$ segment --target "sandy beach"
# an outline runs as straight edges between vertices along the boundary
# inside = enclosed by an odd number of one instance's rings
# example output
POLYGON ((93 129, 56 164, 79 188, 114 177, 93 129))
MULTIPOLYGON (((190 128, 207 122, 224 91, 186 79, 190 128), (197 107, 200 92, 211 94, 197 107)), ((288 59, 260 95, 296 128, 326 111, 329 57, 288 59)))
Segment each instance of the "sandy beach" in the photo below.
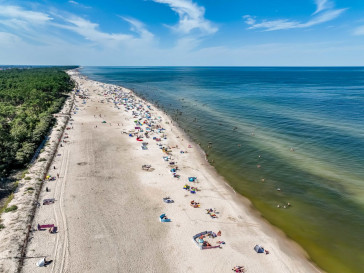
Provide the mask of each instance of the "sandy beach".
POLYGON ((232 272, 233 266, 244 266, 246 272, 321 272, 307 258, 302 249, 261 218, 246 199, 236 194, 206 161, 203 153, 165 114, 127 89, 90 80, 71 70, 70 75, 79 84, 80 94, 88 98, 76 97, 73 114, 62 137, 61 142, 48 174, 56 179, 44 182, 35 216, 22 272, 232 272), (57 233, 49 233, 48 228, 37 230, 37 224, 57 226, 57 233), (45 267, 37 267, 35 263, 44 257, 52 261, 45 267), (212 236, 194 239, 195 235, 205 231, 212 231, 212 236), (253 250, 255 245, 263 246, 267 253, 258 253, 253 250), (42 200, 54 198, 54 203, 43 205, 42 200), (160 217, 164 213, 171 222, 161 222, 160 217), (185 189, 184 185, 197 188, 195 192, 185 189), (164 197, 170 197, 173 203, 163 202, 164 197), (208 247, 219 247, 200 250, 203 244, 208 247), (142 165, 150 165, 149 170, 143 170, 142 165), (190 182, 188 177, 196 177, 196 182, 190 182), (191 206, 192 201, 200 204, 195 207, 191 206), (211 209, 209 215, 206 209, 211 209))

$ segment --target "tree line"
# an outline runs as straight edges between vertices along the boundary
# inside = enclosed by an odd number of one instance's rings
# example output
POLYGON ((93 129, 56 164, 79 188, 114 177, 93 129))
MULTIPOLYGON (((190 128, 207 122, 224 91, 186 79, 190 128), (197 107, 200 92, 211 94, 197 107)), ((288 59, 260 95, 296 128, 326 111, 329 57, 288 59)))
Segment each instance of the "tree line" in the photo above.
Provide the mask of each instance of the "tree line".
POLYGON ((22 167, 29 162, 38 146, 44 138, 55 120, 52 115, 59 111, 66 99, 69 92, 74 88, 74 84, 67 73, 64 72, 65 69, 70 69, 75 67, 49 67, 47 68, 15 69, 9 69, 0 71, 0 177, 6 176, 13 170, 22 167))

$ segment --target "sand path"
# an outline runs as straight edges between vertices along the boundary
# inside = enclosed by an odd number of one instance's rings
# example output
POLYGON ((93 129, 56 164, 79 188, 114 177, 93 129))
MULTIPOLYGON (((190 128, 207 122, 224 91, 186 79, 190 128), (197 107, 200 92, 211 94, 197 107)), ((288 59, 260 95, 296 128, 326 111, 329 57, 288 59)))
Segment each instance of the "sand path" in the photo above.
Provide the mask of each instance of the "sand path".
POLYGON ((181 177, 177 179, 172 177, 168 163, 164 161, 162 151, 151 138, 147 139, 149 150, 143 151, 136 139, 120 132, 134 128, 133 118, 130 113, 114 107, 113 103, 101 100, 111 96, 103 96, 104 90, 108 86, 73 75, 83 90, 87 90, 90 98, 85 105, 80 98, 76 99, 77 110, 71 122, 74 129, 66 131, 69 142, 60 147, 52 166, 50 174, 55 176, 59 173, 59 180, 46 182, 50 192, 41 192, 41 198, 56 198, 54 205, 41 205, 37 211, 33 225, 33 229, 38 224, 57 224, 58 234, 51 234, 47 231, 33 231, 28 247, 27 258, 24 263, 23 272, 230 272, 234 265, 244 265, 249 272, 319 272, 316 268, 307 261, 299 248, 254 214, 247 202, 233 192, 207 163, 200 152, 196 147, 188 148, 188 140, 179 129, 170 124, 166 124, 167 117, 158 110, 152 110, 153 116, 161 116, 168 138, 161 143, 173 147, 173 158, 181 170, 177 172, 181 177), (205 230, 222 231, 222 236, 209 241, 215 243, 219 240, 227 242, 220 249, 200 250, 192 240, 192 236, 205 230), (201 189, 195 196, 182 189, 189 176, 199 177, 196 186, 201 189), (45 268, 36 267, 35 262, 45 256, 54 261, 45 268), (253 248, 256 244, 262 244, 270 251, 269 255, 255 253, 253 248), (213 219, 206 214, 205 208, 216 208, 219 213, 217 219, 213 219), (169 223, 161 223, 158 216, 164 212, 173 220, 169 223), (161 202, 164 196, 170 196, 176 201, 172 205, 161 202), (143 164, 152 164, 154 170, 148 172, 140 170, 143 164), (192 199, 201 203, 201 208, 192 208, 189 204, 192 199), (179 150, 185 150, 189 153, 180 154, 179 150), (104 119, 108 123, 101 123, 104 119))

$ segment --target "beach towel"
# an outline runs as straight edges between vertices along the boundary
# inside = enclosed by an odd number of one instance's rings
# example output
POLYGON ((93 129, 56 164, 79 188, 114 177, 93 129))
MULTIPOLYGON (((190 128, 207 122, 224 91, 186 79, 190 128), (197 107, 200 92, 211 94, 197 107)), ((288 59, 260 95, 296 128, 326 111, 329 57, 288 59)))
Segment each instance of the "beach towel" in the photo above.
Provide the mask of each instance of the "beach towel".
POLYGON ((56 201, 55 200, 54 198, 50 199, 44 199, 43 201, 43 205, 47 205, 52 204, 56 201))
POLYGON ((54 224, 48 224, 42 225, 38 224, 38 230, 42 230, 50 228, 54 228, 54 224))

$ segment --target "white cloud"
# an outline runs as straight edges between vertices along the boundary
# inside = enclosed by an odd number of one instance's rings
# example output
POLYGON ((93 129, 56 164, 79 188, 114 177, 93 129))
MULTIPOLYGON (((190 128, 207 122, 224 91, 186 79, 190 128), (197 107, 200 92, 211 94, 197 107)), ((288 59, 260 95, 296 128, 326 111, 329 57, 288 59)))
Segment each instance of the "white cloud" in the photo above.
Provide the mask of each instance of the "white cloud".
POLYGON ((122 16, 120 17, 131 25, 131 30, 139 34, 142 39, 151 39, 155 36, 153 34, 146 29, 144 24, 141 22, 133 18, 129 17, 124 17, 122 16))
MULTIPOLYGON (((51 41, 56 39, 49 39, 52 38, 56 38, 46 32, 49 30, 49 25, 51 25, 54 20, 49 14, 42 12, 30 10, 26 9, 22 7, 9 5, 0 5, 0 24, 4 30, 12 34, 19 39, 30 41, 37 44, 44 43, 48 43, 48 45, 51 41)), ((16 43, 17 41, 15 39, 7 40, 10 44, 10 42, 16 43)))
POLYGON ((82 36, 86 39, 91 41, 103 43, 113 41, 124 41, 132 38, 130 35, 122 34, 106 33, 99 30, 99 25, 90 21, 77 16, 70 16, 72 17, 63 19, 70 24, 56 24, 55 26, 73 31, 82 36))
POLYGON ((4 45, 13 44, 19 42, 21 39, 17 36, 13 34, 5 32, 0 32, 0 45, 4 45))
POLYGON ((131 30, 136 33, 136 35, 123 33, 110 33, 100 30, 100 25, 91 21, 78 16, 73 15, 69 15, 66 17, 61 17, 63 22, 62 24, 53 24, 54 27, 71 31, 81 36, 85 39, 91 42, 96 46, 100 45, 106 48, 122 46, 136 47, 142 44, 148 44, 153 41, 154 35, 146 29, 143 23, 133 18, 128 17, 120 17, 131 25, 131 30))
POLYGON ((346 9, 333 9, 333 3, 328 0, 315 0, 316 6, 317 6, 316 11, 312 14, 312 18, 306 22, 303 23, 298 21, 287 19, 268 20, 264 20, 261 22, 257 23, 254 17, 247 15, 243 16, 245 23, 251 26, 247 29, 262 29, 266 31, 271 31, 287 29, 302 28, 306 28, 333 20, 342 14, 346 9))
POLYGON ((23 9, 23 8, 16 6, 10 6, 0 5, 0 17, 7 18, 16 19, 16 20, 32 24, 43 24, 52 20, 52 19, 49 15, 45 13, 32 11, 23 9))
POLYGON ((201 34, 212 34, 218 31, 217 27, 213 26, 211 22, 204 18, 205 11, 204 7, 199 6, 191 0, 152 0, 155 2, 169 5, 172 10, 176 12, 179 16, 179 20, 178 25, 173 27, 175 30, 184 34, 188 34, 194 30, 199 30, 201 34))
MULTIPOLYGON (((43 12, 28 10, 22 7, 17 6, 5 5, 0 5, 0 25, 3 25, 8 30, 12 29, 13 36, 9 33, 2 32, 0 37, 8 43, 16 41, 14 37, 20 37, 29 42, 37 44, 52 44, 52 41, 59 41, 64 34, 58 30, 68 30, 77 33, 86 39, 99 45, 108 46, 120 45, 121 44, 129 45, 138 41, 151 41, 153 38, 153 34, 146 30, 145 26, 136 19, 123 17, 131 26, 131 30, 137 34, 109 33, 101 31, 99 25, 81 17, 71 14, 65 16, 59 15, 64 12, 57 10, 50 14, 43 12)), ((79 3, 71 0, 70 3, 80 5, 79 3)))
POLYGON ((67 2, 81 8, 89 9, 92 7, 84 5, 78 2, 71 0, 70 0, 67 2))
POLYGON ((333 20, 342 14, 346 9, 337 9, 333 10, 328 10, 313 18, 307 22, 299 25, 299 27, 308 27, 319 24, 327 22, 333 20))
POLYGON ((249 15, 246 15, 242 17, 245 19, 245 23, 249 25, 254 25, 256 22, 255 18, 253 18, 253 17, 249 15))
POLYGON ((316 11, 312 14, 316 14, 324 10, 333 8, 333 3, 328 0, 315 0, 316 6, 316 11))
POLYGON ((298 22, 285 19, 281 19, 269 21, 263 21, 260 23, 256 23, 256 22, 253 18, 248 15, 246 15, 245 17, 244 15, 245 23, 251 26, 248 28, 251 29, 263 28, 269 31, 284 29, 294 28, 298 26, 299 24, 298 22))
POLYGON ((364 35, 364 25, 362 26, 360 26, 355 29, 353 33, 353 34, 358 36, 363 35, 364 35))

